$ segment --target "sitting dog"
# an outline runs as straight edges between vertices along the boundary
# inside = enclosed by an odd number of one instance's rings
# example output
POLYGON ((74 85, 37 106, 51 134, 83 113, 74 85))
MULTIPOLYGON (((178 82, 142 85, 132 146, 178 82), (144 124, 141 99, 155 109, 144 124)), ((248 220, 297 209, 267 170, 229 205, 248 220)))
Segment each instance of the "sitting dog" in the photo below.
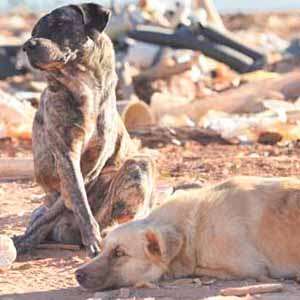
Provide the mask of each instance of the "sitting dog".
POLYGON ((110 12, 100 5, 88 4, 63 6, 42 17, 34 27, 31 38, 25 43, 23 48, 32 66, 44 72, 49 85, 42 95, 40 105, 35 117, 33 127, 33 148, 35 173, 38 183, 43 187, 50 199, 45 215, 40 216, 19 241, 25 244, 37 244, 47 235, 56 235, 59 242, 70 242, 79 237, 92 254, 98 254, 101 239, 99 225, 105 218, 109 219, 112 213, 108 208, 112 201, 120 201, 115 209, 125 211, 130 198, 136 197, 132 202, 132 211, 125 212, 134 214, 138 206, 143 205, 148 206, 150 200, 152 185, 147 180, 152 178, 152 165, 146 158, 136 157, 136 150, 117 111, 115 92, 117 80, 113 45, 107 35, 103 32, 109 20, 110 12), (66 212, 60 220, 57 215, 62 213, 62 207, 66 207, 70 210, 66 212), (105 174, 115 174, 107 181, 102 173, 105 168, 105 174), (90 199, 91 190, 100 199, 93 199, 96 204, 90 199), (104 197, 109 192, 111 197, 104 197), (55 232, 49 232, 52 227, 55 232))
POLYGON ((210 276, 222 279, 247 278, 251 277, 260 280, 283 277, 295 277, 300 270, 300 237, 299 233, 300 223, 300 180, 291 178, 236 177, 217 185, 185 191, 178 191, 164 204, 152 212, 148 217, 123 224, 110 231, 102 242, 103 249, 100 256, 80 268, 76 272, 77 280, 81 286, 87 289, 98 290, 143 284, 156 281, 163 278, 170 279, 191 276, 210 276))

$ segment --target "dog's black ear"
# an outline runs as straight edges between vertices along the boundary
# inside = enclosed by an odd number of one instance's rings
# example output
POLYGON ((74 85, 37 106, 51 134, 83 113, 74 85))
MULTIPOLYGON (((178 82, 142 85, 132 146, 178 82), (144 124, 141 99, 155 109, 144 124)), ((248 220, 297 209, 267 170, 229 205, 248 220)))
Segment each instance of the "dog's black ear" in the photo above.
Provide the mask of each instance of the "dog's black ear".
POLYGON ((111 14, 110 10, 100 5, 92 3, 83 3, 85 4, 77 5, 73 5, 71 6, 75 8, 81 12, 83 18, 83 22, 85 26, 85 29, 87 33, 91 38, 95 38, 95 31, 99 33, 103 32, 107 25, 111 14))
POLYGON ((158 230, 154 229, 148 229, 145 233, 146 240, 146 244, 145 251, 151 260, 155 261, 159 261, 168 264, 177 256, 181 249, 183 244, 183 238, 181 234, 174 228, 169 227, 165 226, 158 230))

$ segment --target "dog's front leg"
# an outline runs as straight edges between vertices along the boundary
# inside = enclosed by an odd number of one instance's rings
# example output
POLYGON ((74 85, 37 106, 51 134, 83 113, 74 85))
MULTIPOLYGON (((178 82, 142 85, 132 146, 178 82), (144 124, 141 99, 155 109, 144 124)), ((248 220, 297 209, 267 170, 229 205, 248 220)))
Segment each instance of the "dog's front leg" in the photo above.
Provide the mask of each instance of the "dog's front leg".
POLYGON ((80 161, 84 140, 84 134, 82 130, 72 127, 68 136, 68 138, 61 133, 66 132, 66 128, 61 132, 50 127, 47 131, 47 135, 49 139, 50 150, 55 158, 56 166, 60 181, 60 191, 66 207, 72 210, 75 216, 76 221, 80 229, 83 244, 88 248, 92 255, 95 255, 99 253, 99 244, 101 239, 99 227, 91 211, 88 201, 80 166, 80 161))
POLYGON ((87 247, 93 257, 99 253, 100 249, 99 245, 101 238, 98 224, 93 216, 91 209, 89 205, 85 189, 84 182, 81 172, 79 159, 75 159, 68 155, 63 154, 59 154, 56 156, 58 167, 58 171, 61 182, 61 192, 67 207, 72 209, 73 212, 80 230, 83 244, 87 247))

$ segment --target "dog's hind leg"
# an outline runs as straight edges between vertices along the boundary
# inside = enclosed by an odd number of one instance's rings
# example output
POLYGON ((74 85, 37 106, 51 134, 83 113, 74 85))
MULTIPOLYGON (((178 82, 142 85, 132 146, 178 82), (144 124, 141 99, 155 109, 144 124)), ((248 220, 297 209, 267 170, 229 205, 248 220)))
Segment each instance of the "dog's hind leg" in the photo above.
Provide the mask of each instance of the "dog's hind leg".
POLYGON ((24 235, 14 237, 14 242, 17 249, 18 253, 22 253, 33 248, 45 240, 52 230, 62 214, 64 212, 65 208, 63 200, 59 197, 52 206, 48 209, 41 215, 34 220, 29 226, 24 234, 24 235))
MULTIPOLYGON (((90 190, 87 186, 89 203, 97 221, 103 229, 115 221, 120 222, 124 222, 136 216, 140 213, 146 214, 153 205, 154 198, 155 172, 154 164, 149 158, 140 156, 127 160, 119 170, 109 167, 104 169, 100 176, 92 185, 90 190)), ((72 212, 65 211, 58 221, 50 236, 51 239, 57 242, 75 244, 82 244, 79 229, 74 219, 72 212)))
POLYGON ((155 168, 154 164, 150 158, 143 156, 137 156, 128 160, 127 160, 113 178, 106 197, 101 206, 97 211, 96 218, 100 225, 104 227, 108 226, 113 221, 124 222, 129 220, 142 214, 147 214, 154 204, 155 176, 155 168))

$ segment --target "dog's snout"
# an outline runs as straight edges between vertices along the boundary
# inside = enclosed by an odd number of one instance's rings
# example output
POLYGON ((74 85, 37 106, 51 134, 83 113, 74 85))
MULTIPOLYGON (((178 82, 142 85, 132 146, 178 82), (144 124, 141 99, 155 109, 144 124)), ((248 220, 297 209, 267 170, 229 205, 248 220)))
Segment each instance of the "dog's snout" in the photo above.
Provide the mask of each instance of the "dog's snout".
POLYGON ((87 275, 83 270, 77 270, 75 274, 76 275, 76 279, 79 284, 83 284, 86 281, 87 275))
POLYGON ((38 43, 37 40, 32 39, 30 40, 29 40, 24 44, 23 49, 25 51, 31 50, 35 48, 36 47, 38 43))

